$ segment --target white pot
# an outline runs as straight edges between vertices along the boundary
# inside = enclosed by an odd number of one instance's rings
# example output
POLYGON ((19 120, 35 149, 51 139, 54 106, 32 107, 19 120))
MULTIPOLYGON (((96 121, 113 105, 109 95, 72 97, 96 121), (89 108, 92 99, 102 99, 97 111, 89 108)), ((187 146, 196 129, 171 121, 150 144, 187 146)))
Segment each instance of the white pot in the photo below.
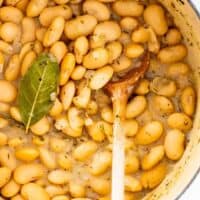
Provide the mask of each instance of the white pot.
MULTIPOLYGON (((198 0, 159 0, 164 6, 171 14, 174 18, 176 24, 180 29, 184 38, 186 44, 188 48, 188 61, 194 72, 196 89, 198 94, 198 98, 197 107, 196 113, 194 121, 194 126, 190 134, 190 140, 188 144, 185 152, 181 160, 177 163, 172 171, 168 175, 159 187, 158 187, 152 192, 147 195, 143 200, 175 200, 179 199, 191 184, 200 171, 200 1, 198 0)), ((200 199, 197 195, 196 199, 200 199)))

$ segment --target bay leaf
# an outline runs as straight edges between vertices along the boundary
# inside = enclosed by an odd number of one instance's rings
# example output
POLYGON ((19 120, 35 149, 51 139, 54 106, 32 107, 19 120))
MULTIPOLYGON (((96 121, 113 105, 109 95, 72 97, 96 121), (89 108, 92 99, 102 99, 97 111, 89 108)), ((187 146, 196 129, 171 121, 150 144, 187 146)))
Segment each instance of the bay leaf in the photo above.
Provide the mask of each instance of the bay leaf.
POLYGON ((55 61, 53 57, 48 54, 40 54, 32 64, 20 82, 19 89, 19 94, 18 98, 19 108, 22 119, 22 121, 26 128, 27 132, 30 126, 38 121, 48 113, 51 108, 53 104, 53 100, 56 94, 58 84, 59 76, 59 64, 55 61))

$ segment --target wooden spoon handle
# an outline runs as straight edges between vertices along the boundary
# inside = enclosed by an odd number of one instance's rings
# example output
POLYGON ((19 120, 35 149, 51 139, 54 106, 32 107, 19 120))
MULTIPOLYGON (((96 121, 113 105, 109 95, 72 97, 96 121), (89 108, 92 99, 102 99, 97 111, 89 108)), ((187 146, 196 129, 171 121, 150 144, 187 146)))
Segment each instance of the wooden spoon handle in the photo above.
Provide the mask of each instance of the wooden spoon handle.
POLYGON ((124 200, 124 173, 125 153, 125 135, 122 126, 121 121, 119 117, 116 117, 114 121, 113 130, 113 146, 112 169, 112 200, 124 200))

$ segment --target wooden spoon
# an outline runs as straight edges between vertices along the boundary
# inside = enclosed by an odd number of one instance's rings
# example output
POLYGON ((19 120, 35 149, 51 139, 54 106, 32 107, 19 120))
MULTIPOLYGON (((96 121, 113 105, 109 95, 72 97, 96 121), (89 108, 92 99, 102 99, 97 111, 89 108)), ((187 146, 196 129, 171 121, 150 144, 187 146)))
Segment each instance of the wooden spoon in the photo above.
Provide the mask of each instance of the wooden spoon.
POLYGON ((142 62, 140 67, 132 69, 131 71, 120 80, 115 82, 109 82, 105 87, 106 91, 111 95, 113 106, 114 121, 113 128, 113 146, 112 169, 112 200, 124 200, 124 174, 125 152, 125 134, 123 130, 122 123, 125 118, 126 108, 127 102, 129 97, 132 93, 139 79, 143 77, 145 73, 148 69, 150 60, 150 56, 149 53, 145 53, 142 59, 142 62))

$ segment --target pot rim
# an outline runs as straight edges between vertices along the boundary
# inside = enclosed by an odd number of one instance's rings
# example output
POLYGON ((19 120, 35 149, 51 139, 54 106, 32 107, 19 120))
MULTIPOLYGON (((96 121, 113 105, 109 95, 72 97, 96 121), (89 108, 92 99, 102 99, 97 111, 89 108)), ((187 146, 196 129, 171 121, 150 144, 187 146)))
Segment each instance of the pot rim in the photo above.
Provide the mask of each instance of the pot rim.
MULTIPOLYGON (((191 179, 182 191, 182 192, 178 194, 178 195, 175 199, 175 200, 179 200, 182 196, 183 197, 186 192, 192 185, 192 184, 200 173, 200 165, 198 169, 195 173, 191 179)), ((200 21, 200 4, 197 3, 200 3, 195 0, 188 0, 188 2, 191 6, 195 13, 199 19, 200 21)), ((180 2, 184 4, 185 3, 181 0, 179 0, 180 2)))

